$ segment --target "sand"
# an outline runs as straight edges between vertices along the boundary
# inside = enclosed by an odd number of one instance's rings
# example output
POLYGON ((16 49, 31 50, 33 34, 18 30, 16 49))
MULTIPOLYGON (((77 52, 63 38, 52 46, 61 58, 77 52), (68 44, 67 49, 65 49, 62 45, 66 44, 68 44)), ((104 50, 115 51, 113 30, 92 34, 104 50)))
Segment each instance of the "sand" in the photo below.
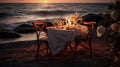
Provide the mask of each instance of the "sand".
MULTIPOLYGON (((92 59, 91 57, 89 49, 86 49, 80 46, 79 46, 77 50, 77 54, 76 58, 74 57, 72 56, 74 56, 74 52, 72 52, 70 57, 69 56, 63 57, 62 58, 64 59, 69 57, 69 59, 66 60, 68 61, 64 61, 56 60, 59 62, 55 62, 52 60, 50 60, 46 62, 45 63, 41 61, 38 58, 38 62, 35 61, 36 51, 36 46, 37 48, 36 44, 37 45, 35 40, 30 40, 32 41, 26 41, 16 42, 0 44, 0 67, 39 67, 43 66, 56 67, 71 67, 69 66, 76 67, 93 67, 97 65, 100 67, 101 64, 102 66, 101 67, 106 66, 104 65, 108 66, 112 63, 114 59, 114 55, 110 48, 106 45, 108 44, 102 41, 96 41, 92 42, 92 45, 94 57, 92 59)), ((87 48, 88 46, 89 45, 85 42, 81 43, 86 46, 87 48)), ((42 46, 40 47, 44 47, 46 46, 42 46)), ((68 50, 70 49, 68 48, 67 48, 68 50)), ((67 53, 67 52, 68 51, 64 52, 67 53)), ((74 49, 74 46, 73 47, 74 49)))

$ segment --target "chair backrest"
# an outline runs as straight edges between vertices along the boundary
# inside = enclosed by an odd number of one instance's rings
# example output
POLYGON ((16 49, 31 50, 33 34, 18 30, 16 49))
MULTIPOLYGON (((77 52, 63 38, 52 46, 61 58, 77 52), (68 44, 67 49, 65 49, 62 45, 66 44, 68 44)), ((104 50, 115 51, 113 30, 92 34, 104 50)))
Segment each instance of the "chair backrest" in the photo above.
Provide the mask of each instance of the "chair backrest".
POLYGON ((92 38, 93 33, 94 29, 94 24, 95 26, 96 22, 85 22, 82 24, 89 26, 90 26, 89 33, 87 37, 90 41, 92 38))
POLYGON ((39 36, 41 32, 45 32, 46 34, 46 30, 47 24, 46 22, 33 22, 33 25, 35 29, 37 36, 39 36))

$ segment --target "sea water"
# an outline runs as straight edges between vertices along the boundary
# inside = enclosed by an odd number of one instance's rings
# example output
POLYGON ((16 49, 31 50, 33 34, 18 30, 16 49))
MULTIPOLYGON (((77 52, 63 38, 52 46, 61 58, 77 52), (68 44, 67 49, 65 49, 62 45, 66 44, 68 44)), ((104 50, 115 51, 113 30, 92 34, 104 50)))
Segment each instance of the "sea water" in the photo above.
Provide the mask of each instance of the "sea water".
MULTIPOLYGON (((65 18, 70 16, 76 13, 76 12, 80 14, 82 16, 86 15, 90 13, 98 14, 101 13, 106 12, 104 13, 108 13, 111 11, 109 10, 108 9, 108 3, 49 3, 45 4, 39 3, 0 3, 0 27, 6 28, 10 28, 9 29, 13 30, 18 26, 20 25, 18 24, 22 24, 27 22, 28 24, 31 21, 41 20, 42 21, 47 21, 53 23, 54 23, 54 20, 59 19, 65 19, 65 18)), ((13 39, 1 39, 0 37, 0 43, 3 42, 19 41, 32 40, 36 39, 36 38, 35 34, 29 34, 25 35, 23 33, 21 38, 13 39)))

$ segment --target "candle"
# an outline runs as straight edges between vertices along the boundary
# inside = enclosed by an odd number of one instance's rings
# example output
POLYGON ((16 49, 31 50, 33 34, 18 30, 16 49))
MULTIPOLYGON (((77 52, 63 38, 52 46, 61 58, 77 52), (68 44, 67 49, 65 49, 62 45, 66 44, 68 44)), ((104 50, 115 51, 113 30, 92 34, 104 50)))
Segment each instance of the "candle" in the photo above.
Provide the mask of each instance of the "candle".
POLYGON ((67 25, 67 17, 66 19, 66 27, 67 25))
POLYGON ((68 23, 68 25, 71 26, 71 22, 69 18, 68 23))

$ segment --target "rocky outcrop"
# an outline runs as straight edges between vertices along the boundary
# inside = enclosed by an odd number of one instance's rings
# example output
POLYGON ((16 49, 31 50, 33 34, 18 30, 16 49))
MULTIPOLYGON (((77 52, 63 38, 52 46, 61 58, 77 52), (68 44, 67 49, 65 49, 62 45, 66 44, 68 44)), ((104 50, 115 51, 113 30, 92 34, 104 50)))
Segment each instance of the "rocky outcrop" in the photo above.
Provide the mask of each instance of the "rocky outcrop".
POLYGON ((54 26, 51 22, 45 22, 47 23, 47 27, 54 26))
MULTIPOLYGON (((32 24, 22 24, 13 30, 15 31, 15 32, 23 34, 27 33, 31 33, 35 32, 35 30, 32 24)), ((52 26, 54 25, 50 22, 46 22, 48 27, 51 26, 52 26)), ((47 30, 45 29, 44 29, 45 31, 47 30)))
POLYGON ((116 32, 120 33, 120 21, 117 23, 115 23, 111 24, 110 28, 115 32, 116 32))
POLYGON ((106 13, 103 13, 102 16, 103 19, 98 22, 98 26, 101 25, 107 28, 113 23, 115 22, 111 17, 111 15, 106 13))
POLYGON ((111 12, 111 18, 114 20, 119 21, 120 19, 120 11, 116 10, 115 10, 111 12))
POLYGON ((110 4, 109 7, 109 9, 114 10, 119 10, 120 11, 119 7, 120 9, 120 0, 114 0, 115 2, 110 4))
POLYGON ((91 13, 89 14, 88 14, 82 17, 83 19, 83 21, 88 22, 98 22, 103 19, 101 15, 97 14, 93 14, 91 13))
POLYGON ((35 31, 32 25, 28 24, 22 24, 13 30, 18 33, 30 33, 35 32, 35 31))
POLYGON ((12 16, 10 14, 6 13, 0 13, 0 18, 6 18, 8 16, 12 16))
POLYGON ((21 37, 19 34, 11 30, 4 29, 0 28, 0 38, 16 38, 21 37))

